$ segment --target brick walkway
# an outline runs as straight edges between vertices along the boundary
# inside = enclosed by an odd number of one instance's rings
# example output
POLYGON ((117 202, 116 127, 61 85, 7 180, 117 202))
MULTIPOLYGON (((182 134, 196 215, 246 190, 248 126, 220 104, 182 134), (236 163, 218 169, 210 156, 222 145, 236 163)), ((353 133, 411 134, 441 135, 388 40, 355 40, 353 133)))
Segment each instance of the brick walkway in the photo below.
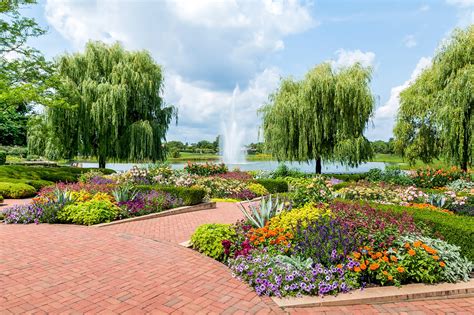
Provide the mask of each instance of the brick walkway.
POLYGON ((220 203, 217 209, 196 212, 100 228, 94 228, 66 225, 0 225, 0 314, 19 313, 66 313, 113 314, 120 313, 139 314, 143 313, 172 314, 272 314, 365 314, 388 313, 411 314, 443 314, 448 313, 473 314, 474 298, 420 301, 375 305, 360 305, 343 307, 293 308, 282 311, 268 298, 258 296, 246 285, 232 278, 228 269, 222 264, 175 244, 188 239, 198 225, 211 222, 231 223, 240 218, 241 214, 235 205, 220 203))

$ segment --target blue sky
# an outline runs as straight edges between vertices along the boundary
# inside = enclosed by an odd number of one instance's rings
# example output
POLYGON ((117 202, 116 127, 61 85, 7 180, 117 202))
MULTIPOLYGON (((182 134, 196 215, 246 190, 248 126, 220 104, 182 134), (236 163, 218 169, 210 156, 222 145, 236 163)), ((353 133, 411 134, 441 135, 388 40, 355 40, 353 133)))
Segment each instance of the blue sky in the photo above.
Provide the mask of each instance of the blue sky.
POLYGON ((239 123, 249 142, 256 141, 259 134, 260 119, 255 112, 267 101, 269 93, 275 90, 281 77, 292 76, 300 79, 312 66, 330 60, 336 68, 358 61, 374 68, 372 89, 377 98, 377 110, 366 134, 371 139, 387 139, 391 136, 398 103, 398 93, 411 82, 429 62, 439 44, 453 29, 474 23, 474 0, 410 1, 353 0, 335 1, 291 1, 211 0, 207 1, 151 0, 115 0, 75 1, 45 0, 23 11, 49 28, 48 34, 30 43, 51 58, 65 52, 81 51, 88 39, 110 42, 121 41, 128 49, 148 49, 165 70, 165 101, 179 108, 179 124, 171 128, 167 139, 192 142, 204 139, 213 140, 222 127, 234 101, 239 123), (232 97, 234 88, 238 83, 239 91, 232 97))

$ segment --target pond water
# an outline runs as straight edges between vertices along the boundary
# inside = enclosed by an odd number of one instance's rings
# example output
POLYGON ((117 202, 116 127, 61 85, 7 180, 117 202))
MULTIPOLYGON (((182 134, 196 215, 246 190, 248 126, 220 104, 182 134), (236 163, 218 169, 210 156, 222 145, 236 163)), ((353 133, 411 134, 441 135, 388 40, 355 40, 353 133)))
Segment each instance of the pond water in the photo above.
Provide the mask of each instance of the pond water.
MULTIPOLYGON (((343 166, 338 163, 322 163, 322 173, 362 173, 374 168, 384 169, 387 163, 379 162, 368 162, 362 164, 355 168, 343 166)), ((230 171, 237 168, 243 171, 259 170, 272 171, 278 167, 279 162, 275 161, 248 161, 248 162, 237 164, 227 164, 230 171)), ((314 173, 315 169, 315 162, 313 161, 309 163, 299 163, 295 162, 291 163, 290 162, 284 163, 290 168, 299 170, 308 173, 314 173)), ((141 166, 145 166, 148 164, 120 163, 107 163, 105 167, 117 171, 126 171, 130 169, 135 165, 141 166)), ((99 163, 89 163, 85 162, 81 165, 86 168, 97 168, 99 163)), ((176 163, 170 164, 173 169, 183 169, 186 163, 176 163)))

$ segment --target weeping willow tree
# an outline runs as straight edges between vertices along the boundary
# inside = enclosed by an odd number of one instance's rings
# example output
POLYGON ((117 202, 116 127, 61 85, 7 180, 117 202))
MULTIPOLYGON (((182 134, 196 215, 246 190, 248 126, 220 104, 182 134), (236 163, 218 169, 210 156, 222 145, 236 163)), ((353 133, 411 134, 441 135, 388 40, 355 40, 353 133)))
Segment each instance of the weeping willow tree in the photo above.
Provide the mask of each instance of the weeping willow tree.
POLYGON ((427 163, 440 156, 447 158, 453 164, 458 164, 464 171, 473 163, 474 147, 473 131, 474 127, 474 25, 464 30, 456 30, 448 41, 441 46, 433 60, 432 65, 421 74, 414 83, 402 92, 400 96, 400 105, 396 125, 394 131, 396 138, 395 144, 398 151, 404 155, 412 164, 417 158, 427 163))
POLYGON ((156 64, 148 52, 144 51, 131 52, 124 50, 120 44, 107 45, 100 42, 88 42, 84 52, 60 57, 57 63, 58 75, 62 84, 58 91, 70 106, 56 106, 47 109, 47 120, 53 134, 59 144, 59 155, 66 158, 72 158, 78 154, 85 156, 94 156, 98 158, 100 168, 104 168, 107 159, 134 161, 153 160, 161 160, 166 157, 162 147, 168 127, 175 113, 173 106, 165 106, 162 96, 163 76, 161 66, 156 64))
POLYGON ((266 148, 280 161, 289 161, 308 162, 312 160, 316 160, 316 173, 321 173, 321 161, 336 161, 348 166, 356 166, 362 162, 368 160, 372 155, 370 144, 363 134, 367 124, 373 113, 375 100, 370 90, 371 68, 365 68, 358 64, 341 69, 333 69, 329 63, 323 63, 308 72, 303 80, 298 81, 288 78, 283 80, 278 90, 270 96, 270 102, 262 108, 263 118, 263 132, 266 148))

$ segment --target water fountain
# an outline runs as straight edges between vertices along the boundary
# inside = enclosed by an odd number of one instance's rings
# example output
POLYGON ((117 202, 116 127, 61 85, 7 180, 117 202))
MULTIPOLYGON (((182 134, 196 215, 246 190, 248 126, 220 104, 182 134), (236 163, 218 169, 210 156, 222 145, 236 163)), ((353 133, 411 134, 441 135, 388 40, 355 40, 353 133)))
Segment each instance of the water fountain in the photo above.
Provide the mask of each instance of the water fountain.
POLYGON ((235 101, 236 97, 240 92, 239 86, 237 84, 233 91, 231 103, 231 108, 230 115, 227 115, 227 119, 224 119, 221 124, 220 152, 224 163, 229 164, 240 164, 245 163, 245 152, 243 147, 245 136, 245 129, 238 125, 237 118, 235 115, 235 101))

